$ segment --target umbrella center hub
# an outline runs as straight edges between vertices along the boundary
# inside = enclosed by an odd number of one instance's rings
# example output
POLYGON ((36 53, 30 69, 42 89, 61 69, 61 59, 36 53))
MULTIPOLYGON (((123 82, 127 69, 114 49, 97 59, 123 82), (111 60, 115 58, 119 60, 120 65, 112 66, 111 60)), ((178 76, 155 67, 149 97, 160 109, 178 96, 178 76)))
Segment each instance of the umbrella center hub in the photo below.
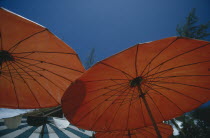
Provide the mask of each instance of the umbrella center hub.
POLYGON ((144 79, 140 76, 138 77, 137 77, 132 80, 130 80, 130 87, 136 87, 137 85, 141 85, 141 84, 143 80, 144 79))
POLYGON ((1 66, 3 62, 10 61, 14 61, 14 57, 7 51, 3 50, 0 50, 0 64, 1 66))

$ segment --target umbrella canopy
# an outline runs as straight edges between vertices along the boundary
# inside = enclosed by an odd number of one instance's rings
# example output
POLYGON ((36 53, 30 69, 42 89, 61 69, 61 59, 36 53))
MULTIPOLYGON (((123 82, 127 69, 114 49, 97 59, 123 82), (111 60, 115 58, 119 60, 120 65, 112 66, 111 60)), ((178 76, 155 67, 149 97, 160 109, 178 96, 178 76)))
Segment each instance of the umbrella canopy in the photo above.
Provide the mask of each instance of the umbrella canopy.
POLYGON ((44 129, 42 125, 40 126, 30 126, 27 122, 27 118, 23 118, 19 127, 15 129, 8 129, 4 124, 3 120, 1 118, 0 123, 0 137, 3 138, 15 138, 13 137, 20 138, 37 138, 41 137, 58 138, 68 138, 72 137, 77 138, 88 138, 92 136, 92 132, 81 129, 78 128, 72 125, 67 126, 69 127, 63 128, 58 128, 54 123, 53 118, 48 118, 48 121, 46 125, 44 125, 44 129))
POLYGON ((72 82, 84 72, 84 68, 81 63, 75 51, 70 47, 54 35, 47 29, 40 25, 4 9, 0 8, 0 79, 0 108, 23 108, 21 109, 42 108, 56 106, 60 104, 61 97, 66 89, 70 84, 72 82))
MULTIPOLYGON (((127 131, 123 131, 109 132, 97 132, 95 135, 96 138, 154 138, 159 137, 156 134, 155 130, 154 130, 153 126, 148 126, 150 127, 145 127, 140 129, 136 129, 127 131)), ((157 125, 163 138, 167 138, 171 136, 173 134, 173 130, 171 126, 166 124, 160 123, 158 124, 157 125)))
POLYGON ((171 37, 147 43, 138 44, 106 59, 101 61, 92 67, 70 86, 65 93, 62 99, 62 105, 63 111, 67 119, 73 124, 84 129, 97 131, 128 130, 149 126, 153 124, 155 127, 155 122, 161 122, 164 120, 168 120, 181 115, 186 112, 190 111, 202 104, 210 100, 210 73, 209 69, 210 65, 210 42, 180 37, 171 37))

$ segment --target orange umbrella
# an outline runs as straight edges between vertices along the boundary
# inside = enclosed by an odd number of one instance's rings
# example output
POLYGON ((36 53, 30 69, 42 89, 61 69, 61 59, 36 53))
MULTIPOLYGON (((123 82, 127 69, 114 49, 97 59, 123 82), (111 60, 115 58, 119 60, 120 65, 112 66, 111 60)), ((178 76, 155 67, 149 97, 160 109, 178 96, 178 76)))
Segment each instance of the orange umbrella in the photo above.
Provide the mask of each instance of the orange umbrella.
POLYGON ((62 99, 62 105, 63 111, 67 119, 73 124, 79 127, 89 130, 101 131, 122 130, 129 130, 149 126, 153 124, 157 133, 159 133, 159 137, 161 137, 157 127, 156 122, 161 122, 179 116, 196 108, 210 99, 210 42, 180 37, 171 37, 147 43, 138 44, 106 59, 96 64, 85 73, 70 86, 65 93, 62 99))
POLYGON ((11 12, 1 8, 0 11, 0 76, 0 108, 40 108, 56 106, 60 104, 61 97, 66 89, 70 84, 72 82, 84 72, 84 68, 81 63, 75 51, 45 28, 37 24, 11 12))
MULTIPOLYGON (((148 126, 150 127, 146 127, 138 129, 130 130, 126 131, 122 131, 106 132, 97 132, 95 135, 96 138, 155 138, 159 137, 157 136, 155 131, 153 127, 154 126, 148 126)), ((167 138, 169 137, 173 134, 173 130, 171 126, 166 124, 160 123, 158 124, 157 125, 163 138, 167 138)))

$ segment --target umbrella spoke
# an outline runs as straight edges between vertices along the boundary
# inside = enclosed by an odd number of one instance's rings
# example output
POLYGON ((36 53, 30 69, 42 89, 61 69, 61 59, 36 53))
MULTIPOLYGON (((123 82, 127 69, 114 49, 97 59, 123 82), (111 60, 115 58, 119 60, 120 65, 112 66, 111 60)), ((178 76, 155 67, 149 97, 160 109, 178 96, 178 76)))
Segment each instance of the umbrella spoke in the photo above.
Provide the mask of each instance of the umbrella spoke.
MULTIPOLYGON (((33 64, 29 64, 30 66, 34 66, 38 64, 41 64, 41 62, 40 62, 33 64)), ((20 61, 22 59, 15 59, 15 61, 20 61)), ((4 66, 2 69, 6 68, 8 66, 4 66)), ((12 64, 12 62, 8 64, 8 65, 12 64)))
MULTIPOLYGON (((161 133, 166 134, 168 134, 166 132, 162 131, 161 132, 161 133)), ((153 128, 149 127, 147 128, 153 130, 153 128)), ((159 125, 158 128, 161 128, 159 125)), ((169 128, 168 130, 170 130, 169 128)))
POLYGON ((80 72, 78 73, 83 73, 85 72, 81 71, 71 68, 60 65, 48 62, 40 60, 33 59, 29 58, 21 57, 13 56, 16 58, 24 59, 29 60, 40 62, 44 64, 44 63, 47 64, 48 64, 56 66, 63 68, 69 69, 73 71, 80 72))
POLYGON ((128 112, 127 122, 126 129, 128 129, 128 124, 129 120, 130 116, 129 118, 130 114, 131 101, 133 100, 133 97, 135 93, 135 88, 136 88, 135 86, 133 90, 131 89, 133 92, 132 96, 131 97, 129 105, 128 112))
MULTIPOLYGON (((141 73, 140 77, 141 76, 142 76, 147 67, 160 55, 163 51, 170 47, 173 43, 179 39, 179 37, 178 37, 174 40, 167 46, 163 49, 156 55, 155 55, 145 67, 141 73)), ((148 72, 145 74, 146 75, 148 72)))
POLYGON ((137 48, 135 56, 135 67, 136 77, 138 77, 138 73, 137 64, 138 52, 138 45, 136 46, 137 48))
POLYGON ((1 40, 0 47, 1 49, 0 50, 4 50, 3 47, 3 42, 2 37, 2 33, 0 31, 0 42, 1 40))
POLYGON ((12 84, 15 94, 15 95, 17 102, 19 108, 19 100, 17 94, 16 88, 14 82, 13 77, 10 71, 10 69, 8 65, 8 62, 7 61, 5 62, 7 65, 10 76, 12 84))
POLYGON ((127 79, 104 79, 100 80, 95 80, 87 81, 83 81, 87 83, 92 82, 105 81, 109 80, 113 81, 118 80, 129 80, 127 79))
POLYGON ((151 87, 147 85, 144 86, 146 86, 150 88, 150 89, 163 96, 170 102, 176 106, 183 114, 185 112, 176 104, 169 98, 157 90, 152 88, 153 87, 151 87))
POLYGON ((204 103, 200 101, 187 95, 185 95, 185 94, 170 88, 162 86, 155 84, 150 84, 167 90, 169 90, 176 93, 180 94, 186 97, 198 102, 202 104, 204 103))
MULTIPOLYGON (((25 62, 21 60, 18 60, 21 62, 29 65, 40 69, 43 69, 43 71, 46 71, 51 73, 62 78, 71 82, 73 82, 73 81, 65 77, 53 72, 49 70, 38 66, 33 64, 31 64, 27 62, 25 62)), ((29 66, 28 65, 28 67, 29 67, 29 66)))
MULTIPOLYGON (((95 124, 94 122, 91 128, 91 129, 95 126, 97 122, 109 108, 112 107, 115 102, 115 100, 116 102, 119 97, 120 99, 120 96, 119 96, 115 98, 112 102, 101 114, 95 121, 95 124)), ((121 90, 125 92, 125 91, 130 88, 127 87, 125 87, 121 90)), ((113 94, 111 97, 114 96, 113 94)))
MULTIPOLYGON (((43 85, 36 79, 30 74, 26 71, 24 70, 38 85, 42 87, 40 88, 42 88, 47 92, 50 97, 52 97, 55 102, 59 104, 59 103, 55 98, 43 85)), ((25 66, 21 64, 21 63, 17 63, 19 64, 23 66, 25 66)), ((28 69, 30 69, 29 67, 28 69)))
POLYGON ((87 93, 91 93, 99 90, 105 89, 110 87, 119 86, 117 85, 127 84, 125 85, 126 87, 128 82, 124 82, 126 83, 117 84, 105 86, 104 87, 93 90, 92 90, 87 93))
POLYGON ((160 114, 163 120, 165 120, 165 119, 162 113, 157 105, 154 101, 152 97, 151 97, 149 93, 147 93, 147 94, 152 101, 155 106, 160 114))
MULTIPOLYGON (((139 104, 141 109, 142 117, 143 118, 143 122, 145 127, 146 126, 146 123, 145 123, 145 117, 144 118, 143 105, 141 100, 143 99, 139 98, 139 102, 140 104, 139 104)), ((140 115, 140 114, 139 115, 140 115)), ((140 116, 141 117, 141 116, 140 116)))
MULTIPOLYGON (((168 76, 160 77, 156 77, 156 79, 160 79, 158 78, 162 79, 165 79, 179 77, 206 77, 210 76, 210 75, 178 75, 176 76, 168 76)), ((150 79, 149 77, 148 79, 150 79)))
POLYGON ((22 40, 21 40, 13 46, 8 50, 9 52, 13 52, 19 45, 20 44, 26 40, 30 39, 30 38, 43 32, 47 31, 46 27, 44 30, 37 32, 27 37, 22 40), (11 50, 12 51, 10 51, 10 50, 11 50))
POLYGON ((173 60, 174 59, 189 53, 199 49, 202 48, 203 48, 209 45, 210 43, 206 43, 208 44, 205 44, 190 50, 183 53, 177 55, 171 58, 166 60, 155 67, 145 74, 145 75, 149 73, 158 67, 168 62, 173 60))
POLYGON ((147 77, 153 76, 157 74, 169 71, 179 68, 186 67, 199 64, 210 62, 210 60, 206 60, 208 61, 202 61, 188 64, 177 66, 170 68, 169 68, 165 70, 163 70, 159 72, 152 74, 148 75, 147 77))
MULTIPOLYGON (((116 88, 117 89, 112 89, 107 92, 96 97, 78 106, 83 106, 91 102, 91 101, 95 101, 94 100, 101 97, 102 96, 107 95, 107 94, 112 92, 120 88, 125 88, 128 86, 126 85, 122 86, 124 87, 121 86, 116 88)), ((74 109, 78 108, 78 107, 77 105, 74 109)), ((117 86, 116 84, 115 86, 117 86)), ((103 87, 102 89, 104 89, 103 87)), ((109 94, 108 96, 110 96, 109 94)), ((118 92, 119 92, 119 91, 118 90, 118 92)), ((111 96, 112 96, 112 95, 111 94, 111 96)), ((68 115, 68 114, 67 113, 67 115, 68 115)))
POLYGON ((100 62, 99 63, 109 67, 116 70, 120 71, 122 73, 129 79, 132 78, 130 79, 134 79, 131 75, 119 69, 105 63, 103 63, 102 61, 100 62), (131 78, 128 78, 129 77, 131 78))
MULTIPOLYGON (((37 98, 30 87, 26 80, 20 75, 22 74, 19 74, 16 68, 11 64, 11 65, 17 72, 20 77, 24 82, 28 88, 31 93, 34 97, 39 106, 41 107, 40 103, 39 103, 37 98)), ((19 67, 15 62, 14 64, 19 67)))
MULTIPOLYGON (((157 70, 156 69, 155 73, 152 73, 156 75, 156 74, 160 74, 159 75, 158 77, 168 72, 169 71, 171 70, 169 70, 164 72, 158 73, 162 66, 163 65, 159 66, 157 70)), ((147 80, 150 75, 149 74, 148 74, 144 77, 146 77, 147 80)), ((157 77, 154 77, 150 80, 154 79, 153 80, 157 77)), ((152 76, 153 76, 152 74, 151 77, 152 76)), ((149 70, 148 71, 149 73, 149 70)))
POLYGON ((28 54, 26 53, 33 54, 37 54, 38 52, 38 54, 42 53, 40 54, 44 53, 45 54, 46 53, 51 54, 49 53, 56 54, 66 54, 70 55, 68 54, 77 55, 76 53, 72 53, 62 52, 55 52, 41 51, 28 51, 30 52, 26 52, 14 53, 10 53, 13 54, 28 54))
MULTIPOLYGON (((109 98, 112 98, 113 95, 115 95, 116 93, 113 94, 114 94, 105 99, 106 99, 96 105, 98 105, 89 111, 85 115, 83 115, 83 117, 81 117, 79 120, 77 120, 77 122, 75 122, 75 124, 79 123, 81 121, 86 117, 92 112, 98 108, 101 107, 101 105, 103 105, 104 102, 107 102, 107 101, 109 98)), ((113 90, 110 90, 111 93, 113 90)), ((83 103, 82 105, 84 105, 83 103)), ((103 95, 100 95, 103 96, 103 95)), ((127 89, 129 88, 129 87, 127 89)), ((125 87, 126 88, 126 87, 125 87)), ((117 92, 118 93, 118 92, 117 92)), ((92 101, 92 100, 91 100, 92 101)))
POLYGON ((210 90, 210 88, 203 87, 195 85, 188 84, 175 82, 171 82, 159 81, 152 81, 150 82, 155 82, 165 84, 176 84, 188 86, 195 87, 199 88, 204 89, 210 90))
POLYGON ((3 74, 3 71, 0 76, 9 81, 10 82, 12 81, 7 78, 9 76, 5 77, 7 76, 3 74))
MULTIPOLYGON (((151 134, 156 137, 158 136, 156 135, 144 128, 141 129, 151 134)), ((142 133, 141 130, 140 131, 139 129, 140 133, 142 133)), ((138 130, 137 129, 137 131, 138 131, 138 130)))
MULTIPOLYGON (((58 88, 59 88, 59 89, 64 91, 64 89, 63 89, 56 84, 51 80, 45 76, 34 70, 28 67, 25 67, 28 69, 37 74, 38 74, 38 77, 41 77, 45 78, 45 79, 53 84, 58 88)), ((19 64, 20 64, 20 63, 19 62, 19 64)), ((21 63, 21 65, 22 65, 22 64, 21 63)), ((27 72, 28 72, 28 71, 27 70, 27 72)), ((33 74, 33 76, 34 76, 34 75, 33 74)))
MULTIPOLYGON (((120 107, 122 106, 124 101, 126 98, 126 97, 130 91, 131 90, 130 88, 128 93, 127 91, 127 94, 123 100, 120 104, 115 113, 113 118, 112 119, 112 120, 108 128, 108 131, 110 129, 111 125, 113 122, 116 116, 119 111, 120 107)), ((129 87, 128 86, 128 88, 129 88, 129 87)))

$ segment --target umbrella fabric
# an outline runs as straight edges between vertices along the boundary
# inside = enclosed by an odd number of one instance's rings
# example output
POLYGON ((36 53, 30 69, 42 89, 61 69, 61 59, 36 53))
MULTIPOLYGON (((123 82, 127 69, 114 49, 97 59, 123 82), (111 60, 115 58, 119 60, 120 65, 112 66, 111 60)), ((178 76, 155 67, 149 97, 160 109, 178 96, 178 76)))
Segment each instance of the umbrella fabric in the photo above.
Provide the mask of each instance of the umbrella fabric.
MULTIPOLYGON (((4 124, 3 120, 1 118, 0 123, 0 137, 3 138, 14 138, 12 137, 21 138, 37 138, 41 137, 42 127, 44 126, 34 127, 36 126, 29 126, 27 123, 27 118, 23 118, 19 127, 15 129, 8 129, 4 124)), ((72 125, 70 125, 66 128, 64 129, 60 129, 55 126, 53 122, 52 118, 47 119, 50 121, 50 122, 46 124, 44 128, 43 134, 42 136, 45 138, 71 138, 69 137, 77 138, 81 137, 82 138, 86 138, 91 137, 92 133, 92 132, 81 129, 78 128, 72 125)))
POLYGON ((62 98, 62 108, 66 118, 73 124, 81 128, 90 130, 99 131, 124 130, 129 130, 143 127, 153 125, 155 126, 153 122, 161 122, 164 120, 168 120, 181 115, 196 108, 202 104, 210 100, 210 42, 180 37, 171 37, 155 41, 136 45, 97 63, 73 83, 67 90, 62 98), (148 106, 150 110, 154 120, 149 115, 148 106))
POLYGON ((0 108, 17 108, 22 109, 43 108, 56 106, 60 104, 61 97, 68 86, 77 78, 84 72, 84 68, 81 63, 75 51, 70 47, 54 35, 46 28, 20 16, 13 13, 7 10, 0 8, 0 79, 0 108))
MULTIPOLYGON (((159 137, 156 134, 155 130, 154 130, 153 126, 148 126, 150 127, 146 127, 139 129, 137 129, 128 131, 124 131, 108 132, 97 132, 95 135, 96 138, 154 138, 159 137)), ((169 137, 173 134, 173 130, 171 126, 166 124, 160 123, 159 122, 158 127, 159 129, 163 138, 167 138, 169 137)))

